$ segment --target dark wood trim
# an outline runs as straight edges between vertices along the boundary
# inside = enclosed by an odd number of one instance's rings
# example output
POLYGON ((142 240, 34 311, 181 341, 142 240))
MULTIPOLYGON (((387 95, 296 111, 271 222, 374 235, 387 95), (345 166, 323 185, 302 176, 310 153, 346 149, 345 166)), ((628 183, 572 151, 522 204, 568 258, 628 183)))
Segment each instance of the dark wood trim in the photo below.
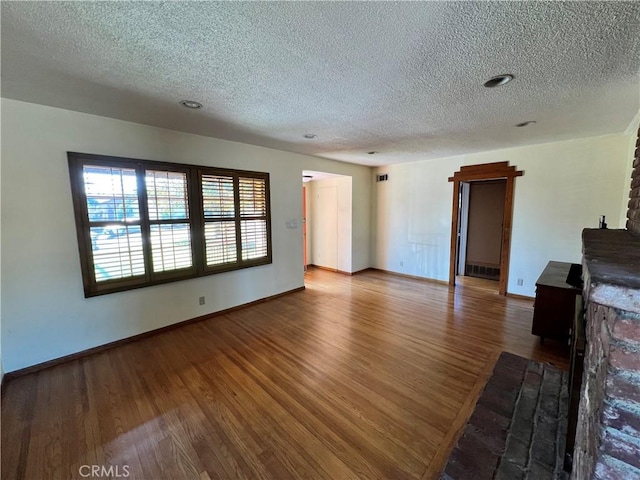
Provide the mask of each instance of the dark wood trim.
POLYGON ((515 166, 509 166, 508 162, 496 162, 492 163, 464 166, 447 180, 454 183, 453 195, 451 233, 449 281, 449 285, 455 287, 458 233, 459 223, 459 202, 460 182, 506 179, 506 184, 500 266, 499 294, 504 296, 507 292, 507 287, 509 270, 510 250, 513 210, 513 201, 515 184, 514 179, 523 175, 525 171, 518 171, 515 166))
POLYGON ((535 297, 528 296, 524 295, 509 293, 507 293, 506 296, 511 298, 525 300, 533 302, 535 299, 535 297))
POLYGON ((315 268, 335 273, 339 273, 339 274, 351 276, 363 273, 369 270, 375 270, 369 267, 353 272, 349 272, 331 268, 322 266, 320 266, 313 264, 308 264, 307 267, 315 268))
POLYGON ((500 268, 499 291, 499 295, 506 295, 509 270, 510 247, 512 226, 513 199, 514 187, 514 177, 508 177, 506 181, 506 187, 504 204, 502 242, 501 249, 500 268))
POLYGON ((352 276, 353 274, 350 272, 339 270, 337 268, 336 273, 338 273, 344 275, 352 276))
POLYGON ((453 176, 448 178, 449 182, 471 181, 478 180, 487 180, 505 178, 511 178, 523 175, 524 171, 518 171, 515 166, 509 166, 507 162, 496 162, 492 163, 464 166, 457 172, 455 172, 453 176))
POLYGON ((344 271, 334 268, 327 267, 313 264, 310 264, 306 267, 311 267, 323 270, 341 274, 344 275, 353 275, 351 274, 353 273, 344 271))
POLYGON ((296 288, 267 297, 229 308, 182 321, 125 338, 55 359, 21 369, 10 372, 6 372, 2 380, 2 388, 4 388, 5 383, 10 380, 46 369, 81 358, 85 357, 126 344, 182 327, 187 325, 230 313, 242 309, 279 298, 280 297, 305 290, 305 286, 301 286, 296 288))
MULTIPOLYGON (((272 234, 270 200, 270 173, 247 171, 195 165, 71 152, 67 152, 83 285, 85 298, 194 278, 273 263, 272 256, 272 234), (145 274, 121 279, 115 279, 97 282, 95 278, 90 228, 103 222, 90 222, 88 216, 82 167, 87 164, 102 166, 111 166, 135 170, 138 184, 138 207, 141 219, 134 225, 140 225, 144 254, 145 274), (237 258, 235 262, 211 267, 207 267, 204 240, 204 230, 206 223, 202 211, 201 175, 208 174, 230 176, 233 180, 235 215, 233 219, 236 229, 236 244, 237 258), (145 169, 186 173, 187 179, 187 199, 190 214, 187 219, 156 221, 149 221, 147 206, 148 202, 145 181, 145 169), (150 225, 158 223, 188 223, 191 233, 192 267, 166 272, 153 272, 150 238, 150 225), (265 220, 267 243, 266 256, 250 260, 242 260, 241 222, 246 219, 256 219, 265 220), (258 179, 264 181, 265 189, 265 216, 241 216, 239 182, 241 178, 258 179)), ((113 220, 105 223, 128 225, 124 222, 113 220)))
POLYGON ((452 220, 451 241, 450 246, 451 258, 449 272, 449 279, 448 284, 453 287, 455 287, 455 282, 457 266, 456 263, 457 255, 459 220, 459 208, 460 186, 460 181, 454 181, 452 212, 452 220))
POLYGON ((407 274, 372 267, 367 270, 369 270, 381 272, 398 277, 406 278, 430 283, 434 283, 442 285, 448 285, 447 281, 425 277, 418 276, 407 274))
POLYGON ((340 272, 336 269, 332 268, 318 265, 313 264, 309 264, 306 266, 319 269, 336 273, 340 272))
POLYGON ((211 169, 216 170, 216 175, 227 175, 231 176, 236 175, 248 177, 264 177, 270 175, 264 172, 217 167, 213 167, 206 165, 199 165, 184 163, 180 163, 124 157, 120 157, 98 154, 93 154, 68 151, 68 156, 94 162, 119 163, 119 165, 128 168, 132 168, 132 164, 137 163, 154 169, 171 171, 172 167, 192 169, 193 168, 206 170, 211 169))
MULTIPOLYGON (((136 167, 136 173, 139 213, 141 229, 141 235, 143 251, 143 259, 145 270, 145 276, 141 286, 145 286, 152 281, 151 276, 153 269, 152 255, 151 236, 150 232, 151 226, 148 211, 148 192, 146 186, 145 170, 143 166, 138 164, 136 167)), ((91 269, 92 277, 92 287, 99 289, 99 285, 94 275, 93 265, 91 269)), ((194 273, 193 266, 195 265, 193 255, 193 240, 191 249, 192 255, 192 267, 189 271, 194 273)), ((94 260, 90 243, 88 251, 91 260, 94 260)), ((186 220, 189 224, 189 229, 193 228, 191 224, 190 214, 186 220)), ((191 202, 189 196, 187 199, 187 208, 191 208, 191 202)), ((91 223, 88 223, 83 226, 88 229, 91 223)), ((189 185, 187 182, 187 195, 189 195, 189 185)), ((186 173, 187 177, 191 176, 186 172, 181 173, 186 173)), ((88 295, 85 289, 85 297, 88 295)), ((81 220, 86 220, 86 216, 81 220)))
POLYGON ((349 275, 358 275, 364 273, 368 271, 374 270, 373 268, 369 267, 356 271, 353 272, 349 275))

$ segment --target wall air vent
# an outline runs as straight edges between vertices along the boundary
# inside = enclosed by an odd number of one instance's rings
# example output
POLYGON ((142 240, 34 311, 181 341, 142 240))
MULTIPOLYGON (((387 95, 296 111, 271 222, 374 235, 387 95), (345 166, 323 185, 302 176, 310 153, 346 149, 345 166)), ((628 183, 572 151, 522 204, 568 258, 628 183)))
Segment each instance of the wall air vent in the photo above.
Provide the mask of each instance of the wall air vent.
POLYGON ((499 280, 500 274, 500 269, 498 268, 487 266, 482 265, 466 264, 465 269, 465 275, 468 276, 476 277, 494 280, 499 280))
POLYGON ((381 182, 388 181, 388 174, 384 173, 386 174, 380 174, 376 175, 376 182, 381 182))

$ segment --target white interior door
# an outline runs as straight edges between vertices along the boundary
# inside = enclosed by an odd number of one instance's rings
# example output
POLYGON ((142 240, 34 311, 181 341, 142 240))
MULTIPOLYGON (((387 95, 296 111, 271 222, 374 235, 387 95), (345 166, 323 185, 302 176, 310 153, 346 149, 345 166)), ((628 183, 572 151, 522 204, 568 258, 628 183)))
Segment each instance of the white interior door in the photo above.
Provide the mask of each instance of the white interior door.
POLYGON ((316 201, 316 207, 314 211, 315 218, 313 236, 313 250, 314 264, 320 266, 333 269, 338 269, 338 209, 337 188, 333 186, 317 188, 316 201))

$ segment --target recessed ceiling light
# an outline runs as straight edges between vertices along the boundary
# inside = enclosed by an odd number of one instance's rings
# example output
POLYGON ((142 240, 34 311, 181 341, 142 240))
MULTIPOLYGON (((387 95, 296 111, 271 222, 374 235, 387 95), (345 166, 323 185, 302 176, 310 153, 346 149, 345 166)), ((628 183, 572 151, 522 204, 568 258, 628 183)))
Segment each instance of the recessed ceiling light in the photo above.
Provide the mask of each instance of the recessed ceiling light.
POLYGON ((368 152, 367 153, 367 154, 372 155, 379 153, 376 151, 370 151, 368 152))
POLYGON ((514 76, 510 74, 504 74, 502 75, 494 76, 484 83, 484 86, 488 88, 492 88, 504 85, 514 79, 514 76))
POLYGON ((317 136, 316 134, 308 133, 306 134, 304 134, 303 137, 307 139, 312 139, 317 138, 317 136))
POLYGON ((535 121, 527 121, 514 125, 517 127, 524 127, 533 124, 538 123, 535 121))
POLYGON ((183 100, 178 103, 183 106, 190 109, 198 109, 202 108, 202 104, 198 102, 190 100, 183 100))
POLYGON ((312 180, 313 178, 313 176, 311 175, 303 175, 303 182, 308 182, 312 180))

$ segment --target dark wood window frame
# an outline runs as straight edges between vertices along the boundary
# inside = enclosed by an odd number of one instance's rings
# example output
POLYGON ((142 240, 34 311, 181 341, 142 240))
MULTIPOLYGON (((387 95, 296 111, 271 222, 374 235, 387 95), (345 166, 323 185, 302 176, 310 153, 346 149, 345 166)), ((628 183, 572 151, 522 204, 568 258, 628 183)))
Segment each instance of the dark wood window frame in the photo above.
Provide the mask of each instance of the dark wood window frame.
POLYGON ((272 248, 269 174, 264 172, 246 171, 194 165, 117 157, 73 152, 67 153, 84 291, 85 297, 89 297, 204 276, 272 263, 272 248), (135 169, 136 177, 139 220, 129 223, 123 220, 90 221, 84 175, 84 166, 135 169), (201 179, 203 175, 231 177, 233 181, 234 215, 227 220, 235 222, 236 245, 237 253, 235 261, 211 265, 207 265, 204 229, 210 218, 205 219, 201 179), (115 279, 97 280, 91 231, 92 226, 98 227, 108 224, 122 225, 125 229, 131 225, 140 225, 140 233, 144 262, 144 274, 115 279), (145 182, 147 170, 185 173, 188 218, 176 220, 150 220, 147 193, 145 182), (151 224, 189 224, 190 245, 192 261, 189 267, 158 272, 154 272, 152 263, 151 224), (261 248, 266 254, 256 258, 243 260, 241 222, 263 221, 266 229, 266 248, 261 248), (256 179, 264 182, 264 214, 241 215, 240 179, 256 179))

